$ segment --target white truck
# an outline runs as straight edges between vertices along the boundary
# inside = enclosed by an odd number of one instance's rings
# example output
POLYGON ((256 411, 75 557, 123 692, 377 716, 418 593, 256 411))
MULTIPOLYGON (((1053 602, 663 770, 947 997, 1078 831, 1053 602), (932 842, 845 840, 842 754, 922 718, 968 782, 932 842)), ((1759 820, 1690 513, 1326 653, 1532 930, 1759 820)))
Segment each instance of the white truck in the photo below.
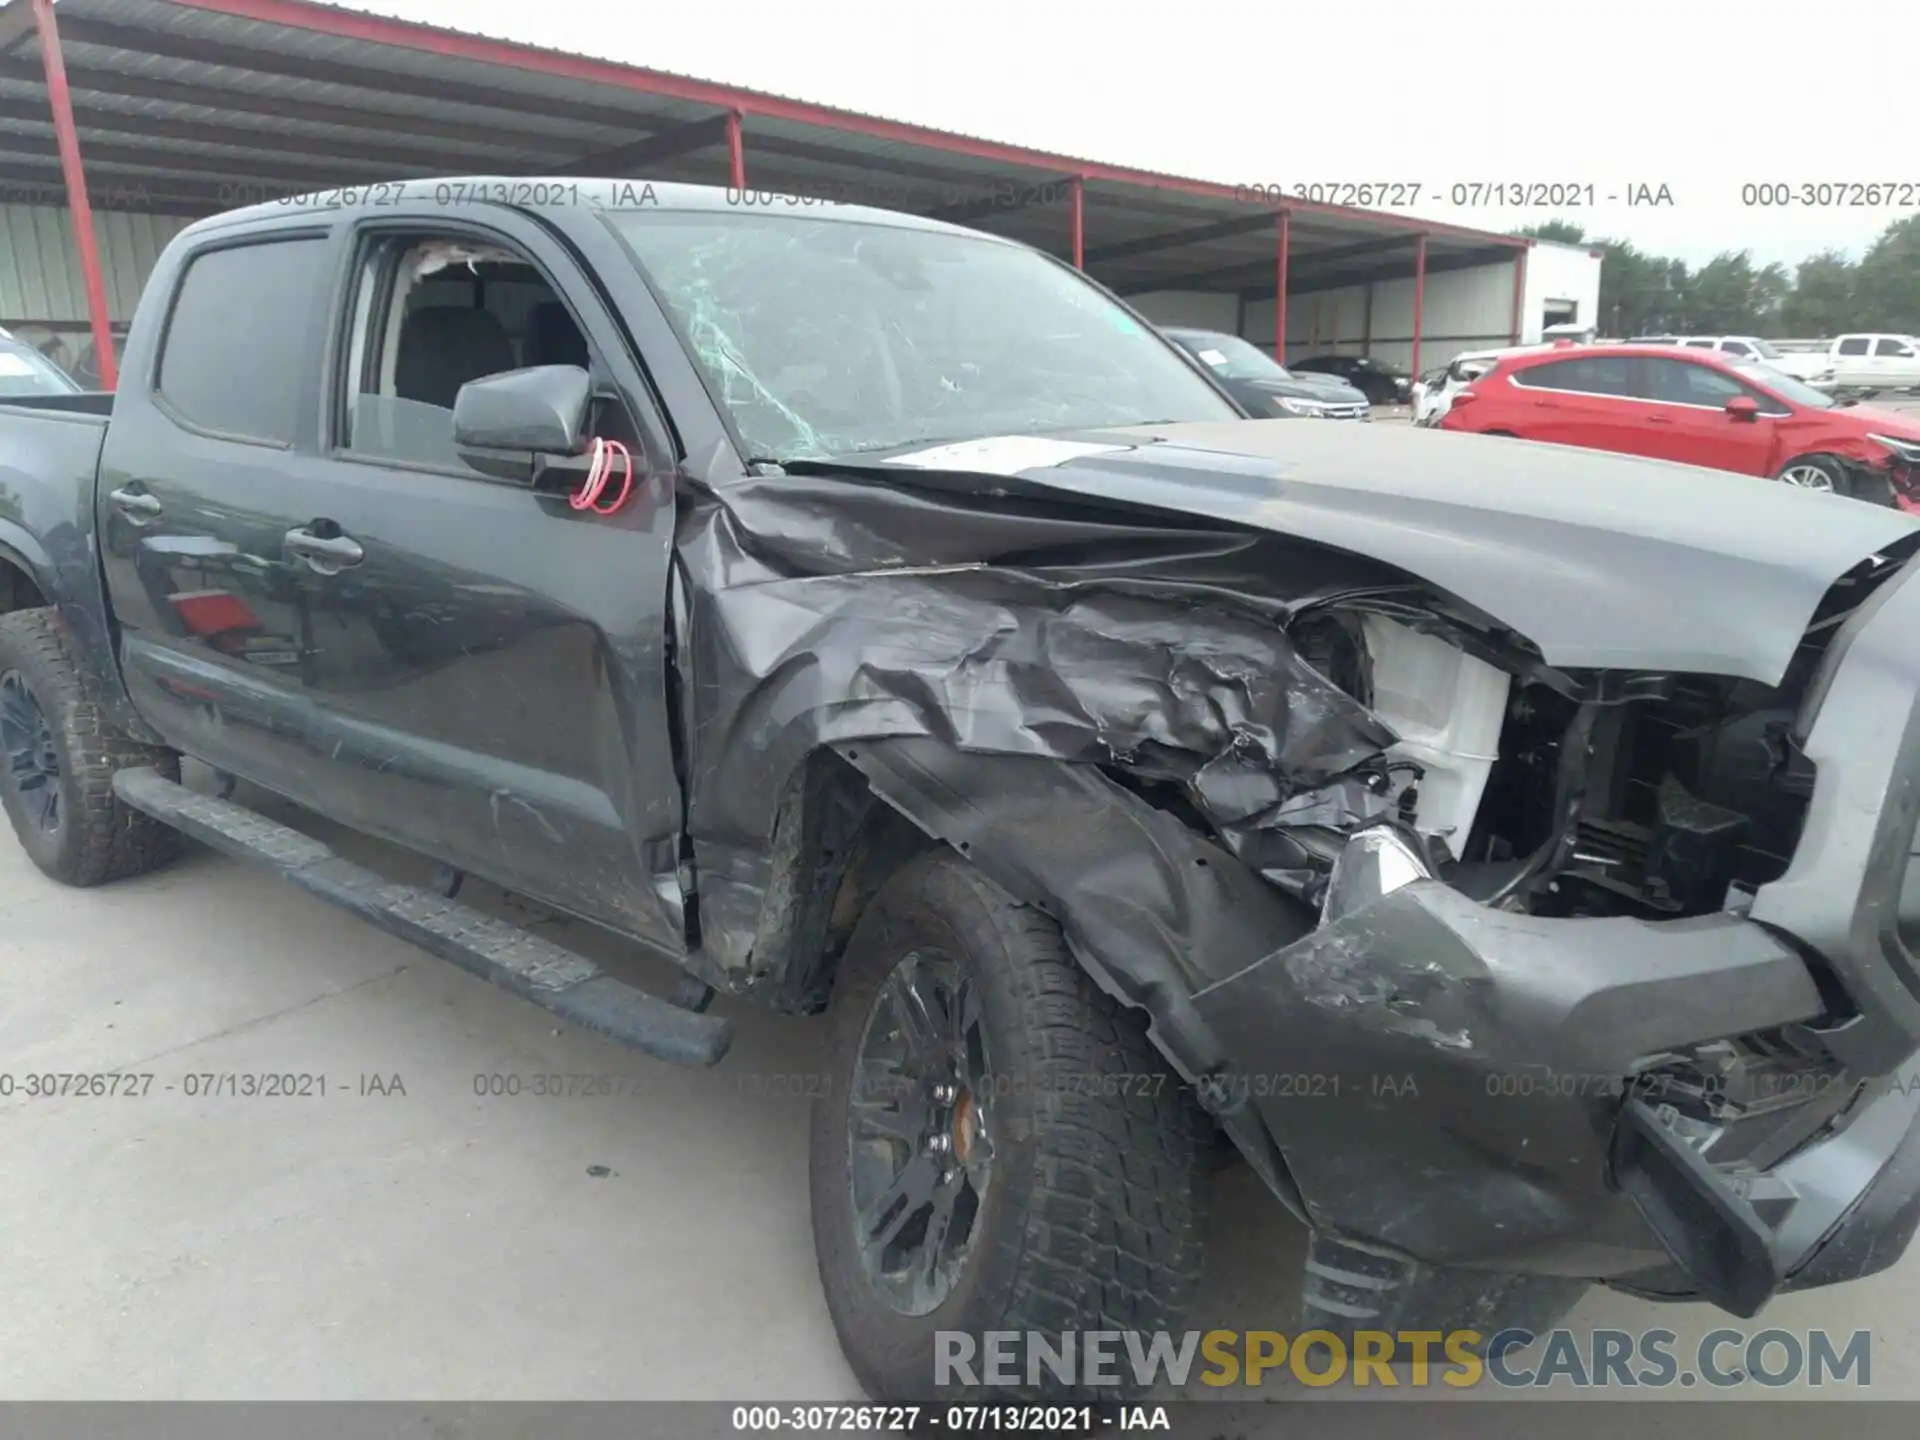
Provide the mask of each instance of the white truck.
POLYGON ((1633 337, 1630 343, 1669 344, 1681 347, 1714 350, 1737 360, 1751 360, 1821 388, 1830 388, 1833 383, 1833 362, 1827 349, 1783 350, 1772 342, 1755 336, 1658 336, 1633 337))
POLYGON ((1892 333, 1852 333, 1842 335, 1833 341, 1825 361, 1833 373, 1833 384, 1843 388, 1906 389, 1920 387, 1920 340, 1911 335, 1892 333))

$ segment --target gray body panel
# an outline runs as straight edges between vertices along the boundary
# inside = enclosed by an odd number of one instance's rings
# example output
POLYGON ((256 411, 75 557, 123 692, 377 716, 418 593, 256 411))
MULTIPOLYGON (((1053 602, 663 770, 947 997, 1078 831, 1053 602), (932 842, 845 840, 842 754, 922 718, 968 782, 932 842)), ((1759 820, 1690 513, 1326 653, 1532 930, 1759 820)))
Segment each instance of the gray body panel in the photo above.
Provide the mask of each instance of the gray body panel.
POLYGON ((1258 422, 1137 428, 1082 436, 1133 447, 1020 472, 1020 480, 1048 489, 1201 516, 1318 542, 1394 565, 1482 610, 1531 640, 1551 666, 1711 672, 1776 684, 1823 595, 1850 567, 1920 528, 1905 514, 1706 469, 1524 441, 1382 426, 1345 427, 1258 422))

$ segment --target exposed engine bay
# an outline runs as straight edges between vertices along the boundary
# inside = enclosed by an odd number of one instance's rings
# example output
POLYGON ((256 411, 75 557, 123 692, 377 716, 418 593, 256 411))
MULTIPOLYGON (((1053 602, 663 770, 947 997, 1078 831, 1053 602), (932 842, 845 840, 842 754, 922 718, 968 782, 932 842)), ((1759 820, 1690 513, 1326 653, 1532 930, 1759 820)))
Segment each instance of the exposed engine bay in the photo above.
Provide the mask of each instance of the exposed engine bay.
MULTIPOLYGON (((1796 706, 1786 689, 1702 676, 1633 675, 1609 703, 1573 699, 1543 681, 1519 678, 1443 639, 1378 615, 1317 614, 1295 634, 1305 657, 1397 734, 1374 777, 1391 819, 1419 848, 1431 872, 1476 899, 1526 913, 1556 916, 1628 915, 1654 920, 1712 913, 1782 873, 1792 855, 1812 783, 1812 768, 1790 738, 1796 706)), ((1301 835, 1301 865, 1263 873, 1307 900, 1320 899, 1344 835, 1301 835)))

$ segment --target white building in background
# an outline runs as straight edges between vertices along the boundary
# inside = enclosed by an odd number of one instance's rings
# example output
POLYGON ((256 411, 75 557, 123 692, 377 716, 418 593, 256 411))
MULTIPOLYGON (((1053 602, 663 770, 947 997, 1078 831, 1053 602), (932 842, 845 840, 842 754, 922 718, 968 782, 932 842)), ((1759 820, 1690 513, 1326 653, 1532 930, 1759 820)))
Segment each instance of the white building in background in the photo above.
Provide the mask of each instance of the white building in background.
MULTIPOLYGON (((1320 291, 1293 290, 1288 297, 1286 359, 1296 360, 1319 354, 1364 354, 1405 367, 1412 365, 1415 282, 1409 263, 1408 275, 1320 291)), ((1514 344, 1515 261, 1500 262, 1427 274, 1424 285, 1420 364, 1423 371, 1446 364, 1455 354, 1514 344)), ((1537 241, 1524 255, 1518 343, 1538 343, 1547 325, 1588 324, 1605 334, 1604 320, 1598 312, 1602 252, 1593 247, 1537 241)), ((1242 302, 1236 295, 1190 291, 1163 291, 1130 297, 1130 302, 1157 323, 1212 329, 1237 334, 1270 351, 1274 336, 1274 302, 1270 299, 1242 302)))

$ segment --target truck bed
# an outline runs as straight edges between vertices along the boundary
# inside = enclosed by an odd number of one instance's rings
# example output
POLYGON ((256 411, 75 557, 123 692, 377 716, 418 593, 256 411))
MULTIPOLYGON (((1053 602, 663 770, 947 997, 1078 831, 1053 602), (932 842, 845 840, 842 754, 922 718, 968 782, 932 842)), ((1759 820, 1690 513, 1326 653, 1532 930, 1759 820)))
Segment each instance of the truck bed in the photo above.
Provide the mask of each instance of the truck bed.
POLYGON ((20 397, 0 402, 0 556, 31 577, 42 595, 50 598, 79 642, 79 652, 96 672, 111 715, 130 735, 145 737, 151 733, 125 703, 113 664, 113 642, 95 554, 95 481, 115 397, 105 391, 66 396, 20 397))

